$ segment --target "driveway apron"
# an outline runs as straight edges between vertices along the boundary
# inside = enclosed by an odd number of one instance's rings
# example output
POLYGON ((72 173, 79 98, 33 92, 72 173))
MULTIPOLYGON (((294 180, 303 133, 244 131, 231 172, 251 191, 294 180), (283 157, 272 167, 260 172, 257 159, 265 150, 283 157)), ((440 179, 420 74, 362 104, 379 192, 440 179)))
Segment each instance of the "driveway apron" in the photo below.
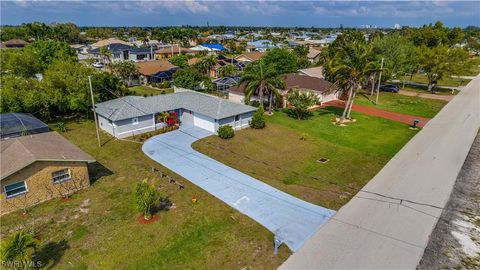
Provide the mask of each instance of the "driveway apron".
POLYGON ((153 137, 146 141, 142 147, 143 152, 152 159, 190 181, 239 211, 253 219, 268 229, 294 252, 298 250, 336 211, 331 210, 306 202, 270 186, 262 182, 196 151, 190 145, 197 140, 212 135, 209 131, 197 127, 184 125, 180 129, 153 137))

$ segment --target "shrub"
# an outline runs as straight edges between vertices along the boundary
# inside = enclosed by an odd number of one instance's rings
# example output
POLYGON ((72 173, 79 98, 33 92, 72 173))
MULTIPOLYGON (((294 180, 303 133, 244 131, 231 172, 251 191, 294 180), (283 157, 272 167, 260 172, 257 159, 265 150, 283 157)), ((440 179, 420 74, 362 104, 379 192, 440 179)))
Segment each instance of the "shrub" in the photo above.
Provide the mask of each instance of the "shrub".
POLYGON ((154 186, 147 183, 145 179, 141 182, 139 182, 135 185, 134 194, 134 198, 135 206, 138 210, 143 212, 145 221, 151 219, 151 209, 157 202, 159 198, 159 194, 157 190, 154 186))
POLYGON ((249 124, 250 124, 250 127, 256 129, 260 129, 264 128, 266 124, 265 122, 264 115, 264 111, 263 106, 260 106, 258 110, 254 113, 252 119, 249 124))
POLYGON ((169 81, 164 81, 162 82, 157 84, 157 87, 162 89, 169 88, 171 85, 169 81))
POLYGON ((257 107, 260 107, 261 104, 260 101, 256 100, 252 100, 254 101, 251 101, 251 106, 255 107, 259 108, 257 107))
POLYGON ((220 126, 217 132, 219 137, 223 139, 228 139, 234 137, 235 134, 233 128, 229 125, 223 125, 225 126, 220 126))

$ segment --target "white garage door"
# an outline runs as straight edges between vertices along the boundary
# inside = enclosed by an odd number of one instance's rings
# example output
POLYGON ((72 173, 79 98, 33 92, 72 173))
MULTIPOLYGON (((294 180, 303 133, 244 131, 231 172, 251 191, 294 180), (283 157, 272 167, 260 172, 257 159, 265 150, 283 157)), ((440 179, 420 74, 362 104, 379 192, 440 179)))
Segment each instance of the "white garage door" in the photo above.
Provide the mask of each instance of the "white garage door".
POLYGON ((215 132, 215 120, 212 118, 202 115, 203 114, 194 113, 194 125, 201 128, 205 129, 211 132, 215 132))

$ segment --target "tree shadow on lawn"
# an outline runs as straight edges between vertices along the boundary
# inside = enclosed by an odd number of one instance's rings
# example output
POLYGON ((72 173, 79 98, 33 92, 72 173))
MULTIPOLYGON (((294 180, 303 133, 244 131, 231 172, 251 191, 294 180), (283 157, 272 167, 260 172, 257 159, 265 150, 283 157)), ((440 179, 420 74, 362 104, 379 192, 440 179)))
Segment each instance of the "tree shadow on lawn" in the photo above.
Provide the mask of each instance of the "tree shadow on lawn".
POLYGON ((113 175, 113 172, 98 162, 92 162, 94 163, 90 163, 87 165, 90 176, 90 183, 93 184, 99 179, 103 177, 113 175))
POLYGON ((34 254, 34 258, 33 256, 35 262, 39 263, 39 268, 43 268, 50 269, 57 265, 60 260, 63 256, 66 250, 70 248, 68 242, 64 239, 57 242, 52 241, 42 246, 40 250, 37 250, 34 254))

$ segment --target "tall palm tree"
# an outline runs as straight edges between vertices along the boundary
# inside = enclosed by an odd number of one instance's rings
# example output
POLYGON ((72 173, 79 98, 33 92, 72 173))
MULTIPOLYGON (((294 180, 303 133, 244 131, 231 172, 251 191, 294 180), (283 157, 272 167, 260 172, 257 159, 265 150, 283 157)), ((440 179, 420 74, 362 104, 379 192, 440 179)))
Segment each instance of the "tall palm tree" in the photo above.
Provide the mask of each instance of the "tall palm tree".
POLYGON ((269 98, 269 114, 273 113, 272 112, 273 97, 279 95, 277 88, 284 88, 285 83, 278 74, 277 75, 273 69, 267 67, 262 60, 251 63, 247 66, 243 73, 239 84, 245 84, 245 88, 244 92, 245 96, 245 103, 249 105, 252 95, 256 94, 260 100, 261 103, 263 103, 263 96, 268 94, 269 98))
POLYGON ((37 243, 31 234, 29 234, 23 231, 18 231, 12 235, 6 240, 2 241, 1 250, 1 258, 2 262, 19 262, 22 266, 26 266, 28 262, 31 258, 31 249, 36 249, 37 243))
POLYGON ((200 60, 197 64, 198 69, 199 69, 204 72, 206 72, 207 76, 210 76, 210 71, 216 64, 216 56, 214 55, 209 55, 200 59, 200 60))
POLYGON ((338 50, 331 61, 329 61, 329 67, 332 73, 334 81, 344 89, 348 89, 349 92, 346 106, 341 118, 342 123, 346 118, 350 118, 350 114, 357 91, 361 85, 361 84, 374 69, 375 71, 375 64, 370 60, 371 58, 372 47, 369 45, 354 41, 354 42, 347 44, 338 50))

